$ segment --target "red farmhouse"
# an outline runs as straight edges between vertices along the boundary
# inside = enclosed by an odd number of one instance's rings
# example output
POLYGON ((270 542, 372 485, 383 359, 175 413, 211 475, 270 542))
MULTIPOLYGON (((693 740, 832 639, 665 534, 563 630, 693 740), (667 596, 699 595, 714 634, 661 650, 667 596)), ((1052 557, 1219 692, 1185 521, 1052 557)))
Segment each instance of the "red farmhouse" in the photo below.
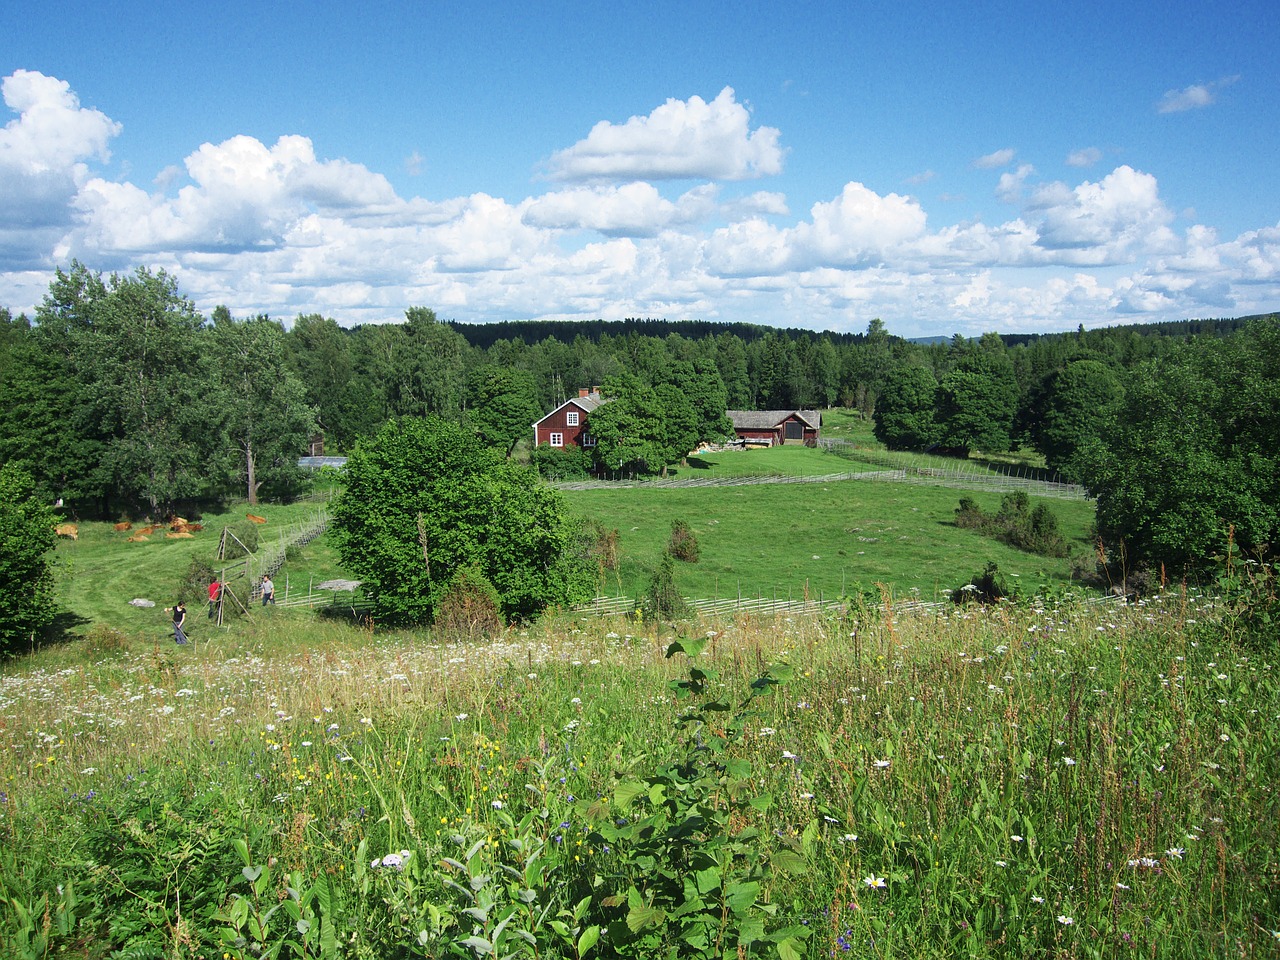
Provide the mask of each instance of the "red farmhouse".
POLYGON ((748 445, 774 446, 789 443, 801 443, 808 446, 816 446, 821 425, 821 412, 813 410, 740 411, 729 410, 727 414, 732 423, 739 442, 748 445))
POLYGON ((589 432, 588 418, 590 413, 607 401, 601 397, 599 386, 589 389, 581 388, 577 397, 568 400, 533 424, 535 446, 545 444, 556 448, 573 447, 591 448, 595 446, 595 440, 589 432))

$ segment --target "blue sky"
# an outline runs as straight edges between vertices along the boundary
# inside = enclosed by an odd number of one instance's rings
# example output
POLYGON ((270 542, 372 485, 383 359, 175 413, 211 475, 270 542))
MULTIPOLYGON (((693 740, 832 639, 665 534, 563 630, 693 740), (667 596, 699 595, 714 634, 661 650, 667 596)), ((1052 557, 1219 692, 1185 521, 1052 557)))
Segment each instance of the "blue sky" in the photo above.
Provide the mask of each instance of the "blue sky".
POLYGON ((1280 10, 1274 3, 822 3, 476 4, 74 3, 60 7, 12 0, 0 12, 0 305, 29 313, 45 293, 54 269, 76 258, 104 272, 165 268, 204 312, 223 302, 237 315, 323 313, 346 325, 399 319, 415 304, 460 321, 658 317, 746 322, 859 332, 876 316, 899 336, 1035 332, 1192 317, 1234 316, 1280 309, 1280 73, 1275 66, 1280 10))

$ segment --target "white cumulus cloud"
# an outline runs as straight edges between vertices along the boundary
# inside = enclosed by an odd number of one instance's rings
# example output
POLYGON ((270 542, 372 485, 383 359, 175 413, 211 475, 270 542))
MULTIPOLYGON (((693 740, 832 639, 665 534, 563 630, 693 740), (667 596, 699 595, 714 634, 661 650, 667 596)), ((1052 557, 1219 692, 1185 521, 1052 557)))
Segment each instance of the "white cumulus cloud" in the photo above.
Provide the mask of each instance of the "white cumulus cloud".
POLYGON ((646 116, 633 116, 621 125, 600 120, 583 140, 551 156, 547 175, 553 180, 570 181, 596 180, 617 181, 675 179, 742 180, 777 174, 782 171, 784 151, 779 145, 780 131, 769 126, 751 129, 749 110, 736 100, 733 88, 726 87, 710 103, 695 95, 686 101, 670 99, 646 116))
POLYGON ((1196 84, 1180 89, 1168 90, 1157 104, 1157 111, 1162 114, 1181 112, 1204 108, 1216 102, 1219 91, 1237 81, 1239 76, 1229 76, 1210 83, 1196 84))
POLYGON ((1124 164, 1097 182, 1084 182, 1072 189, 1057 181, 1036 188, 1025 213, 1036 222, 1039 236, 1038 245, 1063 262, 1098 264, 1125 262, 1141 254, 1166 251, 1175 248, 1176 239, 1168 226, 1174 216, 1160 198, 1156 178, 1124 164), (1075 251, 1074 255, 1061 255, 1065 251, 1075 251))
POLYGON ((0 129, 0 254, 8 263, 32 266, 47 263, 48 250, 74 218, 70 203, 89 174, 86 159, 108 160, 110 140, 121 132, 121 125, 97 110, 84 108, 67 82, 33 71, 17 70, 0 83, 5 105, 18 116, 0 129))
POLYGON ((1003 148, 973 160, 973 166, 978 169, 994 169, 1006 166, 1013 161, 1016 151, 1012 148, 1003 148))

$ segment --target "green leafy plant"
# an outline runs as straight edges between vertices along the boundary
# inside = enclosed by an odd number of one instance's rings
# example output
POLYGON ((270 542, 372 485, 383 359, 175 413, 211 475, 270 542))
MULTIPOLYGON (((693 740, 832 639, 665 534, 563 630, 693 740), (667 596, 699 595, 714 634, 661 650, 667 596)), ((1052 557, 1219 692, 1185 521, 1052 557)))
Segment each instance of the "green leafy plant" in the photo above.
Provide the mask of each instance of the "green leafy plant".
POLYGON ((249 893, 234 892, 224 908, 214 913, 213 920, 222 925, 219 936, 224 953, 235 959, 293 957, 302 960, 332 960, 340 955, 334 917, 338 901, 338 890, 327 875, 321 875, 308 884, 300 871, 279 875, 272 865, 254 864, 246 840, 237 837, 232 843, 242 863, 241 877, 248 883, 249 893))
POLYGON ((1223 601, 1220 625, 1213 625, 1213 633, 1221 632, 1244 647, 1266 652, 1280 650, 1280 598, 1277 593, 1277 569, 1275 564, 1254 558, 1243 558, 1234 537, 1234 531, 1228 530, 1227 549, 1220 558, 1222 569, 1216 584, 1223 601))
POLYGON ((584 812, 596 827, 589 841, 610 848, 615 868, 592 881, 600 891, 608 942, 621 957, 756 957, 770 944, 783 958, 799 956, 800 942, 808 933, 803 926, 772 926, 778 909, 765 895, 778 874, 801 874, 807 866, 800 848, 760 828, 761 817, 773 807, 773 795, 761 791, 752 764, 737 751, 757 698, 767 696, 793 674, 787 664, 773 664, 751 684, 745 699, 735 705, 715 697, 717 672, 699 662, 707 641, 681 636, 667 647, 667 658, 682 654, 690 660, 686 676, 670 683, 677 698, 689 704, 676 723, 684 733, 683 754, 645 778, 623 780, 614 791, 612 803, 587 804, 584 812))

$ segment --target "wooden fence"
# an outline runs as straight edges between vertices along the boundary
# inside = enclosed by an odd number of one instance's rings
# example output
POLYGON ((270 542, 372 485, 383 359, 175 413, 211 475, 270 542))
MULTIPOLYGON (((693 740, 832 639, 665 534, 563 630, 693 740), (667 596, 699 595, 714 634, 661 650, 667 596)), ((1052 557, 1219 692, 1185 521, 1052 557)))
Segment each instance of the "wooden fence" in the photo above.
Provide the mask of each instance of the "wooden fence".
POLYGON ((998 470, 944 458, 922 458, 918 455, 907 456, 855 447, 845 441, 820 440, 818 445, 826 451, 847 459, 866 461, 873 469, 829 473, 815 476, 768 474, 710 478, 659 478, 615 480, 598 479, 556 482, 551 485, 560 490, 573 491, 604 489, 684 489, 702 487, 726 487, 771 484, 824 484, 851 480, 908 483, 987 491, 1024 491, 1030 495, 1062 499, 1087 499, 1082 486, 1042 478, 1043 472, 1033 468, 1012 466, 998 470))

